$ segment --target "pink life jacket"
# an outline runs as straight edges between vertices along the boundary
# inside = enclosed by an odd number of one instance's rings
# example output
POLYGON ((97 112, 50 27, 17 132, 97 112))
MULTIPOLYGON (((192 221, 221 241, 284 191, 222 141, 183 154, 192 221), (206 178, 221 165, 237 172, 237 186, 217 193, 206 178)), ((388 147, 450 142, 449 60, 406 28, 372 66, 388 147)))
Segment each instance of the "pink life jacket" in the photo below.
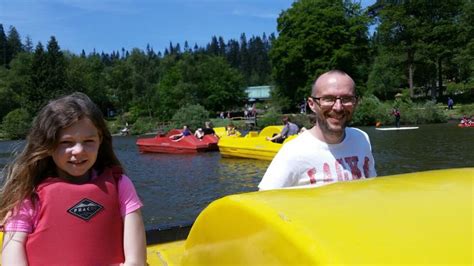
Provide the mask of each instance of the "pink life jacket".
POLYGON ((48 178, 38 186, 37 192, 39 203, 38 223, 33 233, 29 234, 26 243, 26 252, 29 265, 104 265, 124 263, 123 242, 123 219, 120 212, 118 196, 118 181, 122 173, 121 168, 106 168, 102 174, 89 182, 84 184, 72 184, 57 178, 48 178))

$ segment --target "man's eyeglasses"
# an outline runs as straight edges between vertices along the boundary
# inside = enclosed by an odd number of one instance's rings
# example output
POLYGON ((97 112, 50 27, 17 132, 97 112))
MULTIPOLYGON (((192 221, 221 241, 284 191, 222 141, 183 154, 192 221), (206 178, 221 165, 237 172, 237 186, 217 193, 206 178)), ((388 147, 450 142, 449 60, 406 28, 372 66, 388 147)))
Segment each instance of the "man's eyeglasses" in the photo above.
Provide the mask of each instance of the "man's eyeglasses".
POLYGON ((316 103, 322 107, 331 107, 335 104, 338 99, 340 100, 342 105, 346 107, 350 107, 354 105, 357 101, 357 96, 324 96, 320 97, 310 96, 316 103))

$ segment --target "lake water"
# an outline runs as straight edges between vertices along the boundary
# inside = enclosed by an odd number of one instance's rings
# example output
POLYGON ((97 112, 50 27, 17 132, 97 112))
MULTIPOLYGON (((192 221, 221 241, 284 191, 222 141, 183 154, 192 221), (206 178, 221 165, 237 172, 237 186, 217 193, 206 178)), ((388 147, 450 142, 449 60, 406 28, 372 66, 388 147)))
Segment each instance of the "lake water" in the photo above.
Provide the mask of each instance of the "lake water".
MULTIPOLYGON (((253 191, 257 191, 257 186, 270 161, 263 161, 247 159, 240 159, 222 158, 219 152, 213 152, 183 155, 167 154, 139 154, 135 144, 136 137, 129 137, 114 137, 114 146, 118 156, 124 165, 128 174, 133 181, 144 203, 143 214, 147 227, 159 227, 191 223, 203 209, 212 201, 226 195, 253 191)), ((445 124, 422 125, 416 130, 392 131, 379 131, 372 127, 360 127, 370 135, 373 148, 377 171, 379 176, 437 169, 464 167, 474 167, 474 128, 459 128, 453 123, 445 124)), ((15 147, 21 147, 22 141, 2 141, 0 145, 0 166, 4 166, 12 158, 11 153, 15 147)))

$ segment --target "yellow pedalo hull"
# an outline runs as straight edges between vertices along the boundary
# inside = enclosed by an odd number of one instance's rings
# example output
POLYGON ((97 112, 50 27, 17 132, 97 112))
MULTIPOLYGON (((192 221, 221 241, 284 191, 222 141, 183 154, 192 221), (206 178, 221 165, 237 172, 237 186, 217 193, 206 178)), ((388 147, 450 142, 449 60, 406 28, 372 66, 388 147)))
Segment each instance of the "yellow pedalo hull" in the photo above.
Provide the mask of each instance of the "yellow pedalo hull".
MULTIPOLYGON (((266 137, 271 137, 275 134, 280 133, 284 126, 267 126, 259 133, 253 130, 243 137, 236 137, 232 138, 226 137, 219 139, 218 144, 220 152, 223 157, 236 157, 257 159, 264 160, 272 160, 273 158, 282 146, 282 144, 276 143, 266 140, 266 137)), ((285 142, 290 141, 289 137, 285 142)))
POLYGON ((370 265, 420 265, 424 264, 473 265, 473 214, 474 168, 464 168, 421 172, 337 183, 317 188, 288 189, 232 195, 212 202, 197 218, 186 241, 150 246, 148 250, 150 265, 329 265, 333 264, 370 265))
POLYGON ((231 195, 212 202, 197 218, 186 240, 148 246, 147 252, 149 265, 327 265, 333 264, 370 265, 420 265, 424 264, 455 265, 473 265, 473 242, 474 168, 461 168, 404 174, 353 181, 336 183, 317 188, 287 189, 231 195))

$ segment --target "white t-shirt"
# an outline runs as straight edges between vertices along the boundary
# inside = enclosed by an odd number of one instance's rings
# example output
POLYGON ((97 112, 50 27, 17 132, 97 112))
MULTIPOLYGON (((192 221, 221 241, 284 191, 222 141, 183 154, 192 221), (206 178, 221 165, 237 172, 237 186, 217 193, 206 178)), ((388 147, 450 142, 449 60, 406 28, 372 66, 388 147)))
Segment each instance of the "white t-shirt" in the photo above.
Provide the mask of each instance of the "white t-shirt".
POLYGON ((258 187, 261 190, 265 190, 289 187, 312 186, 320 186, 331 183, 342 181, 372 177, 376 176, 375 165, 370 142, 368 135, 360 129, 347 127, 345 130, 345 138, 340 144, 328 144, 319 140, 308 130, 283 146, 276 155, 269 166, 258 187))

